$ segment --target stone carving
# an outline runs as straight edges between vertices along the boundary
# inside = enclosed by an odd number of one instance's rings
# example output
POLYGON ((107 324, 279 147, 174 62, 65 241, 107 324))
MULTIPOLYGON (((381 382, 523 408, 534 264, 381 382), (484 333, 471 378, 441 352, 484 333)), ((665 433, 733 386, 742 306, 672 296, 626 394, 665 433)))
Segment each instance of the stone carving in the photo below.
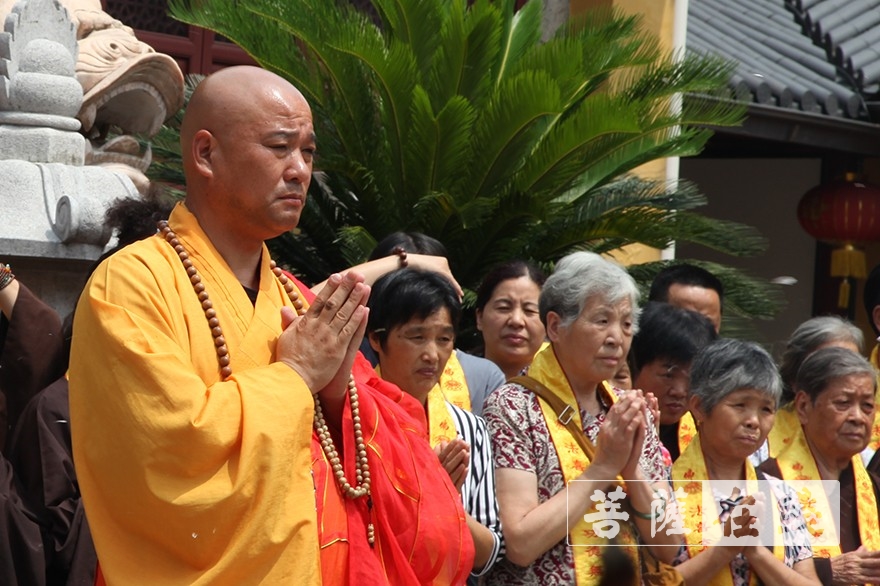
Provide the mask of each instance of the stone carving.
POLYGON ((104 211, 116 198, 137 196, 137 191, 128 177, 102 168, 85 166, 85 140, 79 132, 80 123, 75 116, 80 110, 83 97, 82 87, 75 77, 77 51, 76 30, 63 7, 55 0, 26 0, 16 5, 6 19, 0 38, 0 177, 0 204, 3 218, 0 247, 4 254, 38 255, 59 258, 96 257, 110 238, 103 226, 104 211))
POLYGON ((84 140, 77 131, 80 125, 75 117, 81 104, 83 92, 73 75, 77 52, 75 30, 62 11, 52 10, 51 3, 32 2, 21 6, 7 17, 4 30, 0 35, 0 131, 0 159, 20 159, 35 162, 56 162, 82 166, 84 159, 84 140))
POLYGON ((0 259, 16 266, 16 274, 62 314, 74 306, 86 268, 102 253, 111 235, 104 228, 104 213, 115 199, 139 196, 136 184, 146 190, 148 183, 144 174, 150 161, 150 151, 143 152, 133 133, 154 134, 169 115, 178 110, 183 103, 183 76, 175 61, 166 55, 160 55, 134 37, 132 30, 102 11, 99 0, 0 0, 0 17, 5 19, 0 37, 0 259))
MULTIPOLYGON (((86 164, 104 166, 127 174, 143 193, 149 183, 144 173, 152 160, 149 148, 142 152, 131 148, 138 143, 133 139, 107 138, 112 128, 123 134, 141 134, 152 136, 160 129, 163 122, 183 105, 183 75, 177 63, 168 55, 157 53, 148 45, 138 40, 131 29, 102 10, 100 0, 60 0, 68 13, 78 41, 78 56, 75 67, 76 77, 82 87, 83 95, 77 117, 82 123, 82 133, 91 141, 84 153, 86 164)), ((7 14, 16 0, 0 0, 0 16, 7 14)))

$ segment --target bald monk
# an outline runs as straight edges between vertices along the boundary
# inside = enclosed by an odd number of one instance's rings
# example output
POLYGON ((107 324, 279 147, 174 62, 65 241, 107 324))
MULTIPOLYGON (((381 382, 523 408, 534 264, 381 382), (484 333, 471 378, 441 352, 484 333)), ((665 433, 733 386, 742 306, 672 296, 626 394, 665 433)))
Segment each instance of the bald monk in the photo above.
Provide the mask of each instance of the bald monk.
POLYGON ((375 390, 364 383, 371 370, 356 350, 366 324, 369 288, 357 272, 331 276, 317 296, 273 266, 264 241, 296 227, 306 200, 316 146, 310 107, 300 92, 282 78, 259 68, 234 66, 206 77, 192 96, 180 132, 188 194, 157 235, 130 246, 104 262, 93 274, 77 307, 70 373, 70 395, 74 458, 103 577, 107 584, 320 584, 343 584, 450 584, 462 581, 472 565, 473 549, 458 495, 427 443, 420 407, 397 390, 375 390))

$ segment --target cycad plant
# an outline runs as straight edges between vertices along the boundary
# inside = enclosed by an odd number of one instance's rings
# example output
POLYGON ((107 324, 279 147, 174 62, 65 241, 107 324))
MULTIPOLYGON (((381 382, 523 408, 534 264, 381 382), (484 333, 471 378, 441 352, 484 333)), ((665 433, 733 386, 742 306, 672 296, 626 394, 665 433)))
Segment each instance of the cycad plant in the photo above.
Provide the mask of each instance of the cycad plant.
MULTIPOLYGON (((541 39, 542 3, 531 0, 516 12, 513 0, 373 0, 371 12, 362 11, 343 0, 170 0, 170 11, 177 19, 215 31, 245 48, 260 64, 295 83, 312 105, 318 144, 317 171, 299 229, 274 244, 282 259, 307 281, 319 281, 335 270, 363 261, 377 241, 394 230, 421 231, 445 242, 455 274, 466 289, 473 289, 491 265, 513 257, 531 258, 547 266, 566 253, 581 249, 605 252, 635 242, 662 248, 677 240, 698 243, 736 256, 761 252, 764 241, 747 226, 705 218, 693 211, 706 200, 692 185, 636 180, 632 169, 660 157, 696 155, 712 133, 706 127, 739 123, 744 108, 720 96, 732 68, 717 58, 690 55, 680 59, 662 53, 655 39, 639 31, 637 19, 605 10, 572 21, 544 43, 541 39), (680 110, 672 107, 676 96, 687 95, 680 110)), ((771 288, 735 274, 731 284, 749 288, 744 314, 769 316, 775 307, 771 288)), ((641 267, 635 274, 648 279, 656 267, 641 267)))

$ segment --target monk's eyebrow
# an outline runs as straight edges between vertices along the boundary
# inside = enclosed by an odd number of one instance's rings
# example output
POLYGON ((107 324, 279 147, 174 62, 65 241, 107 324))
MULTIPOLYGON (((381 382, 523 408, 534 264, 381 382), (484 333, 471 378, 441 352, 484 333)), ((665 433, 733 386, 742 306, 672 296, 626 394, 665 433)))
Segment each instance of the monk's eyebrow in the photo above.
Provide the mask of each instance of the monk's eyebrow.
MULTIPOLYGON (((292 138, 299 138, 302 133, 298 130, 278 130, 270 132, 266 135, 266 139, 277 139, 288 140, 292 138)), ((306 135, 306 139, 312 142, 316 142, 316 136, 314 132, 310 132, 306 135)))

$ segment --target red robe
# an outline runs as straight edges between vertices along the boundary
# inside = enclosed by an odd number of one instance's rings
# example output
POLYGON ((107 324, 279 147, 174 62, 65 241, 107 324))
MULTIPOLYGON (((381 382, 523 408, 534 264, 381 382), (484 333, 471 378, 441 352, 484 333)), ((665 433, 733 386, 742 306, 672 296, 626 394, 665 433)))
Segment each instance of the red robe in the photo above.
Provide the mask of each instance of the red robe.
MULTIPOLYGON (((367 449, 371 478, 371 511, 366 497, 352 500, 343 496, 315 433, 312 437, 312 466, 315 482, 323 583, 329 585, 449 585, 465 583, 473 565, 474 548, 459 494, 428 443, 424 410, 418 402, 395 386, 378 378, 369 363, 359 354, 353 369, 358 388, 361 424, 367 449), (376 542, 372 549, 367 540, 367 526, 371 518, 374 525, 376 542)), ((355 478, 354 438, 350 407, 346 402, 342 423, 344 472, 350 481, 355 478)))

